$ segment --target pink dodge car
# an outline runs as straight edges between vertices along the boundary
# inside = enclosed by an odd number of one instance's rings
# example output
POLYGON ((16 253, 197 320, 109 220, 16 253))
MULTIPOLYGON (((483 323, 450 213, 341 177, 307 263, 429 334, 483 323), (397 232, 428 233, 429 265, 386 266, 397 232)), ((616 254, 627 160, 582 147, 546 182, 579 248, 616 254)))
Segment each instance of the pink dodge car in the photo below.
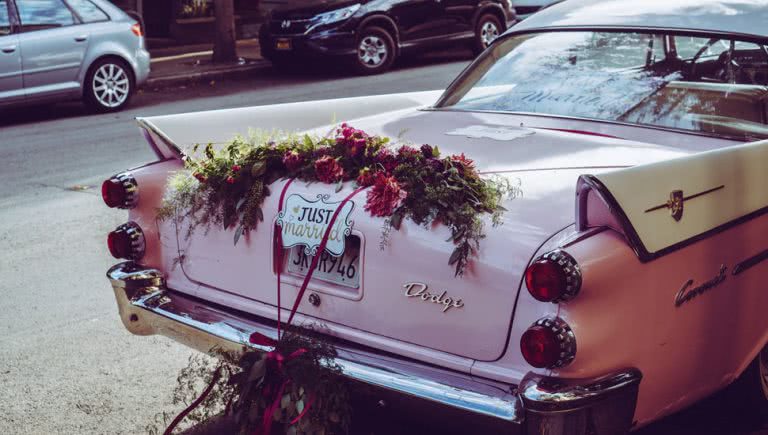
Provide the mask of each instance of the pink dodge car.
MULTIPOLYGON (((202 351, 243 346, 254 332, 275 337, 277 275, 281 278, 283 299, 292 302, 308 269, 296 247, 277 265, 273 252, 280 195, 269 195, 262 206, 266 224, 233 247, 233 229, 215 228, 180 238, 177 222, 156 220, 171 174, 184 168, 182 159, 196 143, 223 143, 252 129, 325 134, 334 118, 372 134, 399 138, 399 142, 439 145, 444 154, 466 154, 482 174, 504 176, 523 193, 505 202, 502 226, 487 225, 487 235, 463 276, 454 277, 448 229, 438 224, 427 228, 407 220, 380 246, 383 218, 373 217, 359 204, 345 212, 353 223, 342 258, 345 273, 317 271, 298 307, 297 323, 322 323, 326 338, 336 344, 343 375, 383 392, 460 410, 532 434, 622 433, 646 425, 731 385, 757 413, 768 411, 768 318, 764 310, 768 302, 768 110, 768 0, 678 1, 570 0, 540 12, 505 32, 444 91, 362 97, 142 118, 138 121, 158 161, 118 174, 103 184, 107 205, 128 210, 128 220, 108 237, 112 255, 125 260, 108 271, 124 326, 135 335, 163 334, 202 351)), ((356 188, 354 181, 338 186, 294 180, 287 193, 340 201, 356 188)), ((288 181, 280 179, 270 189, 279 193, 288 181)))

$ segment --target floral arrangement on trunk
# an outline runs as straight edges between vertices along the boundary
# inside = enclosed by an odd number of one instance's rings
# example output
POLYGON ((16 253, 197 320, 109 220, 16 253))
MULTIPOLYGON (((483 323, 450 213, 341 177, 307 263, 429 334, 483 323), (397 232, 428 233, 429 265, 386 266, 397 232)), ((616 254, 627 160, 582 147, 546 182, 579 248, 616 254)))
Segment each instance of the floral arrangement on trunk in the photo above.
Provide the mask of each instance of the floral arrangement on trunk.
POLYGON ((185 157, 186 171, 177 174, 170 180, 171 190, 158 214, 159 219, 188 219, 191 223, 190 231, 199 226, 219 225, 225 228, 235 228, 234 244, 245 234, 256 229, 264 219, 262 208, 263 200, 271 193, 268 186, 279 179, 290 178, 335 185, 338 192, 346 181, 367 188, 365 209, 373 216, 386 218, 383 235, 388 234, 390 228, 398 230, 405 217, 418 224, 429 225, 436 222, 446 225, 451 231, 450 241, 456 246, 447 262, 455 267, 456 276, 462 275, 484 236, 482 214, 490 213, 494 225, 500 224, 500 215, 505 211, 501 204, 505 196, 520 193, 503 178, 481 178, 472 160, 462 154, 442 157, 437 146, 425 144, 418 147, 408 145, 392 146, 389 138, 371 135, 344 123, 325 137, 287 135, 278 140, 267 140, 256 144, 239 137, 218 151, 211 143, 204 147, 200 157, 200 146, 194 146, 193 155, 185 157))

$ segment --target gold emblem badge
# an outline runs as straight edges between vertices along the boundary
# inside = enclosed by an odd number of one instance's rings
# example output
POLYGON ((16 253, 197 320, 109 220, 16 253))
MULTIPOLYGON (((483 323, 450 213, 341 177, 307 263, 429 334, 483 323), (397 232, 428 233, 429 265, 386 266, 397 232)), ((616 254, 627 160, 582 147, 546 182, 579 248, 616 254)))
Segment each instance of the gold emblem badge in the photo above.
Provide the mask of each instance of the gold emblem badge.
POLYGON ((670 193, 670 198, 667 203, 668 208, 672 217, 677 221, 678 221, 682 218, 684 209, 684 198, 682 190, 675 190, 670 193))
POLYGON ((665 203, 645 210, 645 213, 647 213, 661 209, 666 208, 670 211, 670 215, 675 221, 679 221, 682 219, 684 210, 684 201, 696 198, 700 196, 714 192, 724 188, 724 184, 719 186, 685 197, 682 190, 673 190, 669 195, 669 200, 665 203))

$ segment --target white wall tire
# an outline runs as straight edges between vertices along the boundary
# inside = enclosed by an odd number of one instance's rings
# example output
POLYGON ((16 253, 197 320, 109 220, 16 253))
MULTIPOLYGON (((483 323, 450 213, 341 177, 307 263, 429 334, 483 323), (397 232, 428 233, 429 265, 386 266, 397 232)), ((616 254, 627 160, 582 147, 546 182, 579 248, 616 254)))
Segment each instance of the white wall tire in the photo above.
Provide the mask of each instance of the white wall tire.
POLYGON ((132 70, 126 62, 117 58, 105 58, 94 63, 89 69, 84 84, 84 99, 87 105, 96 112, 112 112, 122 110, 129 102, 135 90, 135 81, 132 70))

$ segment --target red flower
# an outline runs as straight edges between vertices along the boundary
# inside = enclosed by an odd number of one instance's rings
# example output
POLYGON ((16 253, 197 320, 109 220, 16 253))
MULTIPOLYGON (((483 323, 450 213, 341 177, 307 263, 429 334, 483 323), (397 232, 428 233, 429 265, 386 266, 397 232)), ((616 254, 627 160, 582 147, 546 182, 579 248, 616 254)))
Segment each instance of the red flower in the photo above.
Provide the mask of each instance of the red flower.
POLYGON ((238 172, 241 168, 241 166, 239 165, 233 165, 231 168, 233 172, 238 172))
POLYGON ((323 156, 315 161, 314 166, 317 178, 319 181, 327 183, 334 183, 340 180, 344 174, 344 170, 337 160, 330 156, 323 156))
POLYGON ((459 155, 451 155, 450 159, 455 163, 459 163, 463 166, 469 168, 473 168, 474 166, 474 161, 468 158, 463 153, 459 155))
POLYGON ((207 177, 203 174, 199 173, 194 173, 193 176, 200 182, 205 182, 207 181, 207 177))
POLYGON ((399 163, 413 163, 417 157, 421 154, 420 151, 410 146, 404 145, 398 149, 397 155, 399 163))
POLYGON ((438 157, 435 149, 431 146, 427 144, 423 144, 420 148, 420 150, 422 154, 425 158, 429 158, 438 157))
POLYGON ((295 151, 286 151, 283 157, 283 163, 289 172, 293 172, 299 169, 304 164, 304 159, 302 155, 295 151))
POLYGON ((358 185, 363 187, 367 187, 373 185, 375 180, 376 173, 369 168, 370 167, 365 167, 359 171, 359 174, 356 180, 358 185))
POLYGON ((231 176, 229 176, 226 178, 226 182, 229 184, 234 184, 235 182, 235 178, 231 176))
POLYGON ((394 154, 388 149, 384 148, 377 153, 374 158, 375 162, 383 167, 385 171, 390 172, 394 170, 398 163, 394 154))
POLYGON ((364 209, 368 211, 374 216, 378 216, 382 217, 391 215, 407 196, 407 192, 401 188, 394 176, 387 176, 379 171, 376 175, 373 188, 368 191, 367 196, 367 201, 364 209))

